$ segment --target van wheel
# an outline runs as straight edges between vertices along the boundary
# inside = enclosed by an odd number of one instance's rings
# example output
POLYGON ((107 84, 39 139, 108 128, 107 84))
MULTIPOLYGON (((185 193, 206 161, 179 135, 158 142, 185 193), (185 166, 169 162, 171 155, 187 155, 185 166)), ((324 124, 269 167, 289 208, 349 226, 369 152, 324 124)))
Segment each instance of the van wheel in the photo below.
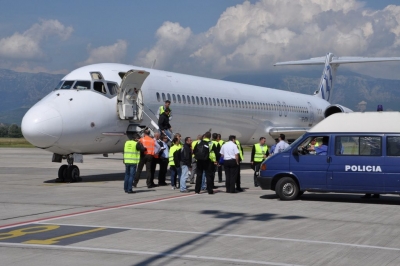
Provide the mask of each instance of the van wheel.
POLYGON ((292 200, 296 199, 299 194, 299 189, 297 184, 292 178, 288 177, 283 177, 277 182, 276 189, 276 193, 282 201, 283 200, 292 200))

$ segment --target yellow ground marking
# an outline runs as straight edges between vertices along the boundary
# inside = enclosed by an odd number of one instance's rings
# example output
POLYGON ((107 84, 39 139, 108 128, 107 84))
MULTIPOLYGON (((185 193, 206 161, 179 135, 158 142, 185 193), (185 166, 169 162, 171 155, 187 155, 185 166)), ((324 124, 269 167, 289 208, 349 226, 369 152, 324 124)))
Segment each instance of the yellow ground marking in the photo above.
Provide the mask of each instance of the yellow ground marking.
POLYGON ((8 232, 2 233, 0 233, 0 240, 4 240, 6 239, 18 237, 23 236, 27 234, 32 234, 44 232, 54 230, 59 228, 61 226, 57 225, 38 225, 40 226, 35 226, 13 230, 8 232), (31 230, 33 231, 28 231, 31 230))
POLYGON ((66 235, 57 237, 49 239, 43 240, 31 240, 23 242, 25 244, 34 244, 51 245, 57 243, 61 240, 63 239, 81 235, 99 231, 107 229, 108 228, 97 228, 89 230, 66 235))

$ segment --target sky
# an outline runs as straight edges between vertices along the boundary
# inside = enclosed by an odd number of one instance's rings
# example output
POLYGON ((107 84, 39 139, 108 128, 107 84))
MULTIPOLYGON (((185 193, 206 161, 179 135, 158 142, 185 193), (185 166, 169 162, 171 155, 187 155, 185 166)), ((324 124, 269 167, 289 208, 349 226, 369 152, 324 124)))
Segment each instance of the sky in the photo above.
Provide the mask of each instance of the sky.
MULTIPOLYGON (((130 64, 141 67, 151 67, 156 59, 155 68, 170 71, 206 77, 219 78, 230 75, 249 73, 264 73, 277 70, 272 66, 275 62, 319 57, 331 52, 338 56, 400 56, 400 0, 263 0, 167 0, 114 0, 57 1, 51 0, 0 0, 0 68, 23 72, 67 73, 83 65, 108 62, 130 64)), ((347 65, 349 70, 376 77, 400 79, 400 62, 347 65)))

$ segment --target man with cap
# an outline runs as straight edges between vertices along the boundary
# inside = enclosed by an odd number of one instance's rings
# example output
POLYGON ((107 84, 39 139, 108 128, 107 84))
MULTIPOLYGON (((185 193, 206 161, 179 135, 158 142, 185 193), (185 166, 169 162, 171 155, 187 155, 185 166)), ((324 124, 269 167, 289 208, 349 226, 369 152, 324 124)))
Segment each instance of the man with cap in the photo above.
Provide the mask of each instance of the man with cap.
POLYGON ((161 114, 160 115, 158 122, 159 130, 162 135, 167 135, 170 140, 172 140, 172 128, 169 122, 169 117, 171 110, 168 108, 166 108, 164 112, 161 114))

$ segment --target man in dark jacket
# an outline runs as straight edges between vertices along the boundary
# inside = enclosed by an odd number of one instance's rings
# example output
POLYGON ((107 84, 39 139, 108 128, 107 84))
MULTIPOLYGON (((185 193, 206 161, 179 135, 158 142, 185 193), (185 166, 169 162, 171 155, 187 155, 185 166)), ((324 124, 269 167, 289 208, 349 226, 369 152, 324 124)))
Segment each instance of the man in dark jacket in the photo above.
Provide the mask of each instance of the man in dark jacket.
POLYGON ((170 140, 172 140, 172 128, 169 122, 169 118, 170 110, 168 107, 160 116, 158 122, 159 129, 161 134, 166 135, 167 135, 170 140))
POLYGON ((186 137, 185 139, 185 143, 182 148, 181 153, 181 161, 180 163, 181 167, 181 171, 180 188, 180 192, 184 193, 188 193, 189 191, 186 187, 186 180, 188 177, 189 168, 191 168, 192 158, 192 154, 191 145, 192 141, 190 137, 186 137))

